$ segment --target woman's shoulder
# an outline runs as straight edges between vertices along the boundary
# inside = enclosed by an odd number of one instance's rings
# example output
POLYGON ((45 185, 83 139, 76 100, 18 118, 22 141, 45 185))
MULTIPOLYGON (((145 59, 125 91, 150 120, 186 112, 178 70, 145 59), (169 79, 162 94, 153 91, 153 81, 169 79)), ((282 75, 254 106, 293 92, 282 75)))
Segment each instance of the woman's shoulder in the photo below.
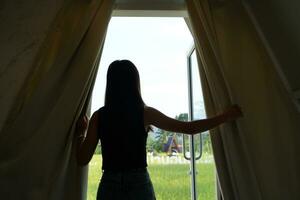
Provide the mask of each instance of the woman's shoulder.
POLYGON ((98 113, 103 112, 104 112, 105 108, 105 106, 100 107, 96 112, 98 113))
POLYGON ((102 107, 101 107, 92 114, 92 119, 93 117, 97 118, 104 112, 105 108, 104 106, 102 107))
POLYGON ((148 111, 152 109, 153 109, 153 107, 145 105, 144 107, 144 111, 148 111))
POLYGON ((144 117, 146 117, 148 115, 149 111, 152 107, 148 106, 145 105, 144 108, 144 117))
POLYGON ((158 110, 150 106, 146 106, 145 104, 144 109, 144 113, 150 114, 156 111, 158 111, 158 110))
POLYGON ((144 109, 144 119, 147 121, 151 120, 153 116, 154 114, 155 116, 155 114, 158 110, 150 106, 145 106, 144 109))

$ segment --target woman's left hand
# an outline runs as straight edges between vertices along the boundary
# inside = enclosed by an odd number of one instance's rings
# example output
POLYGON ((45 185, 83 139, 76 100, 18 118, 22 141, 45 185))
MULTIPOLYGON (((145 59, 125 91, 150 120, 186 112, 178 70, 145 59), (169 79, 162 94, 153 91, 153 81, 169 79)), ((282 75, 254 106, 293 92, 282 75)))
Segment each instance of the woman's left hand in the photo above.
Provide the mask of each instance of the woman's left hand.
POLYGON ((82 132, 83 132, 87 129, 89 120, 87 116, 88 115, 81 115, 78 120, 76 124, 76 132, 79 132, 77 133, 82 134, 82 132))

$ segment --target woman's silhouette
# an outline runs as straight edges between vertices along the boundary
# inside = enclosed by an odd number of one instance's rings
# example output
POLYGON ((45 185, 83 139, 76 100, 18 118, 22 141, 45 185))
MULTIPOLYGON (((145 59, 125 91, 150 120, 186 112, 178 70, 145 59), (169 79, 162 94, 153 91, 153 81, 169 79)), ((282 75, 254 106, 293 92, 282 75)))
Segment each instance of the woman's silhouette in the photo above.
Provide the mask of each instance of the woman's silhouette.
POLYGON ((198 120, 190 122, 183 122, 168 117, 154 108, 146 106, 141 96, 139 75, 137 70, 133 63, 127 60, 119 60, 111 63, 107 73, 107 81, 105 99, 105 105, 93 114, 89 123, 86 116, 81 117, 77 123, 77 160, 80 165, 85 165, 90 161, 92 157, 99 139, 101 143, 103 161, 102 166, 103 173, 97 195, 97 199, 104 200, 154 200, 155 196, 151 181, 147 171, 146 148, 147 133, 152 125, 164 130, 188 134, 194 134, 208 130, 222 123, 233 120, 241 116, 242 114, 238 106, 233 106, 223 113, 219 115, 209 119, 198 120), (85 133, 88 125, 88 130, 86 136, 85 133))

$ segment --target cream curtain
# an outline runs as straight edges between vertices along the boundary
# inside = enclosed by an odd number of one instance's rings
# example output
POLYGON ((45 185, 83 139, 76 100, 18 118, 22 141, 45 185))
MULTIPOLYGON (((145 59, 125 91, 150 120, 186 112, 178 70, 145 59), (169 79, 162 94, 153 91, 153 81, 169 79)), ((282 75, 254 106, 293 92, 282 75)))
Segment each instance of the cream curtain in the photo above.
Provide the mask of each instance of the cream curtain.
POLYGON ((221 1, 199 0, 186 0, 189 14, 189 18, 195 42, 199 60, 203 63, 203 68, 200 69, 206 108, 208 115, 211 116, 223 110, 231 104, 236 103, 242 107, 245 116, 236 123, 226 124, 212 131, 211 136, 221 192, 225 200, 261 200, 275 200, 286 199, 295 200, 300 198, 300 175, 299 149, 300 139, 300 127, 299 122, 300 116, 284 88, 265 50, 240 1, 236 0, 221 1))
MULTIPOLYGON (((85 195, 84 189, 85 173, 77 167, 74 155, 73 134, 74 125, 78 116, 83 108, 94 82, 108 24, 114 4, 113 0, 77 0, 64 2, 52 22, 46 37, 36 54, 31 68, 28 68, 26 80, 22 85, 19 93, 13 101, 1 130, 0 139, 0 195, 6 199, 83 199, 85 195)), ((19 68, 23 65, 12 67, 19 68)))

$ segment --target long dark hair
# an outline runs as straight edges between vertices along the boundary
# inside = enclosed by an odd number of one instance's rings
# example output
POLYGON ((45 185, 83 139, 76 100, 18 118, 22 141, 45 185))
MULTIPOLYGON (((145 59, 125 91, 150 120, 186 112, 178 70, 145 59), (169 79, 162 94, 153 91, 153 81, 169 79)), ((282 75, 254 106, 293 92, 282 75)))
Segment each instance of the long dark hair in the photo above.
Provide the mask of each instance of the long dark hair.
POLYGON ((124 111, 128 109, 132 111, 138 109, 144 108, 145 104, 141 96, 140 81, 138 70, 132 62, 128 60, 116 60, 110 64, 108 69, 107 76, 107 82, 105 96, 105 106, 109 108, 113 108, 124 111))

